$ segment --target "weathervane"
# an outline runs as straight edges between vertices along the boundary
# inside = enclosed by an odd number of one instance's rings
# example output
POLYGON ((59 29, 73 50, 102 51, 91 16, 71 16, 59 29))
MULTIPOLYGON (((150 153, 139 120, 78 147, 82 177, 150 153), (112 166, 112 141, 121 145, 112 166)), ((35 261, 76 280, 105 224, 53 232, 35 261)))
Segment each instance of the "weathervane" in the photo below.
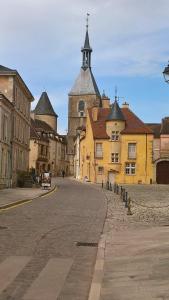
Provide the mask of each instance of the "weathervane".
POLYGON ((118 90, 116 85, 115 88, 115 100, 120 100, 116 98, 119 98, 117 96, 117 92, 118 90))
POLYGON ((90 14, 88 13, 87 12, 86 23, 86 27, 88 31, 89 18, 90 14))

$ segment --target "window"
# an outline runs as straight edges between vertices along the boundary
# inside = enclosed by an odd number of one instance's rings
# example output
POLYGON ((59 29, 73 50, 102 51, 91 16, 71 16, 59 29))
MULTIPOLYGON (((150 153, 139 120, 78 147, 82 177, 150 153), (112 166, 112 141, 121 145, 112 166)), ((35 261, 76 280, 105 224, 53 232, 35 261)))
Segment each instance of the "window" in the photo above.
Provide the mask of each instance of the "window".
POLYGON ((129 143, 128 146, 128 158, 131 159, 136 159, 136 143, 129 143))
POLYGON ((119 139, 119 131, 112 131, 112 138, 111 136, 112 141, 118 141, 119 139))
POLYGON ((135 163, 126 163, 125 169, 125 173, 128 175, 135 175, 135 163))
POLYGON ((111 162, 114 163, 118 163, 119 161, 119 153, 112 153, 111 156, 111 162))
POLYGON ((96 143, 96 149, 95 156, 98 158, 102 158, 103 156, 103 154, 102 143, 96 143))
POLYGON ((78 112, 80 117, 83 117, 84 115, 85 102, 82 100, 80 100, 78 104, 78 112))
POLYGON ((99 175, 103 174, 104 170, 104 167, 100 166, 98 166, 98 173, 99 175))

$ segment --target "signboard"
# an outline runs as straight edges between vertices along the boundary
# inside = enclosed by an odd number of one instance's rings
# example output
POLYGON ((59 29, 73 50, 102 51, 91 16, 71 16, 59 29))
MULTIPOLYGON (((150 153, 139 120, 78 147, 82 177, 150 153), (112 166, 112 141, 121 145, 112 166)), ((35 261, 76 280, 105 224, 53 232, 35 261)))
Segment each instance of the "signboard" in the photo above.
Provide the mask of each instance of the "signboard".
POLYGON ((51 187, 51 174, 48 172, 44 172, 46 173, 42 173, 42 187, 51 187))

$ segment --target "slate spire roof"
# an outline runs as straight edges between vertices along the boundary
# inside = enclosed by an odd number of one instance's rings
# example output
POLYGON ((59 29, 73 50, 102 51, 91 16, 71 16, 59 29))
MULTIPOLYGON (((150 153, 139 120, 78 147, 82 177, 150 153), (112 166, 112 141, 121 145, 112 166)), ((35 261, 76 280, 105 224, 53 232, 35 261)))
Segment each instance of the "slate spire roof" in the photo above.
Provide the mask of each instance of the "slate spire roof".
POLYGON ((92 49, 90 46, 88 30, 88 28, 87 26, 85 39, 84 46, 81 51, 82 53, 82 66, 80 70, 80 73, 77 78, 69 94, 70 95, 97 95, 100 99, 100 93, 93 74, 91 68, 91 55, 92 49))
POLYGON ((82 50, 85 49, 92 50, 92 48, 90 46, 89 37, 88 30, 87 28, 86 33, 85 39, 84 46, 82 49, 82 50))
POLYGON ((54 110, 50 101, 47 93, 45 92, 43 92, 35 108, 34 113, 37 115, 49 115, 58 117, 54 110))
POLYGON ((116 120, 120 120, 124 121, 125 119, 121 110, 115 97, 115 100, 113 104, 112 103, 111 111, 107 118, 107 121, 116 120))

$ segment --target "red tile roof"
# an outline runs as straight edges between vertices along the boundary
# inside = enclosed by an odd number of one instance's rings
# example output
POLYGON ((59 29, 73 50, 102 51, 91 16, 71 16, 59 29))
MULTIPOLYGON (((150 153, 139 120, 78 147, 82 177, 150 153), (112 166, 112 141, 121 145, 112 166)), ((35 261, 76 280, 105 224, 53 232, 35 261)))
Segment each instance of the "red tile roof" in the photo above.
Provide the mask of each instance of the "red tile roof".
MULTIPOLYGON (((130 109, 126 108, 121 108, 122 112, 124 116, 126 125, 124 130, 120 133, 123 134, 152 134, 152 130, 141 121, 130 109)), ((97 121, 93 121, 92 114, 92 108, 88 109, 90 119, 93 133, 93 137, 96 139, 109 139, 109 137, 106 132, 106 121, 107 117, 110 113, 110 109, 108 108, 98 108, 98 117, 97 121)))

